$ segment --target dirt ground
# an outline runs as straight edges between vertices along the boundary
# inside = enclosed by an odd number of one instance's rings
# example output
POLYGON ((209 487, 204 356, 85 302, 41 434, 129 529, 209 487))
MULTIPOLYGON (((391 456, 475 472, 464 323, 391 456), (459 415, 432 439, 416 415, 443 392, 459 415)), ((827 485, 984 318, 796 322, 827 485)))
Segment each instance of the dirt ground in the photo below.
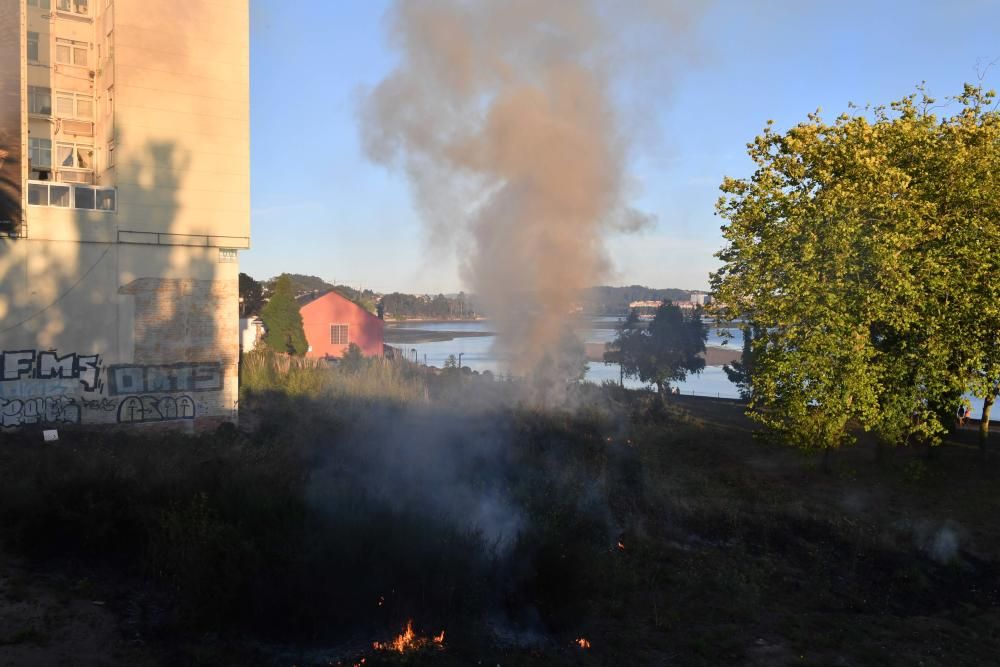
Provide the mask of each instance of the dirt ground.
POLYGON ((24 563, 0 553, 0 667, 46 667, 67 666, 94 667, 118 665, 148 666, 157 665, 140 639, 128 637, 121 615, 112 612, 96 586, 86 579, 73 580, 62 574, 47 573, 37 568, 27 568, 24 563))

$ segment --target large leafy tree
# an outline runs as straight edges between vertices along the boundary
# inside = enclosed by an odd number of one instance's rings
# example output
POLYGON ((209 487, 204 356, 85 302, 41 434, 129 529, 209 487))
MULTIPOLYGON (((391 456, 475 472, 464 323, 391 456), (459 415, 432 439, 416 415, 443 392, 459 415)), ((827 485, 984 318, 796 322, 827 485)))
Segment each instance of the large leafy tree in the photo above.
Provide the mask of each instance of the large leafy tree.
POLYGON ((642 329, 637 308, 631 310, 620 328, 616 338, 605 346, 604 359, 605 364, 618 364, 620 369, 620 384, 622 384, 626 374, 637 377, 638 371, 636 364, 638 358, 637 347, 641 342, 642 329))
POLYGON ((275 282, 271 297, 261 311, 261 316, 266 332, 262 340, 267 346, 276 351, 296 356, 303 356, 309 348, 304 332, 302 317, 292 291, 292 280, 286 275, 282 275, 275 282))
POLYGON ((934 443, 950 424, 956 399, 984 375, 990 344, 985 336, 998 292, 992 283, 975 292, 966 286, 969 275, 985 279, 997 262, 996 229, 996 112, 988 109, 993 94, 969 85, 954 101, 961 107, 956 115, 939 120, 932 112, 934 99, 914 94, 890 105, 842 115, 831 125, 815 114, 782 135, 769 126, 747 149, 758 168, 750 179, 725 179, 717 212, 729 222, 722 230, 729 244, 719 255, 724 265, 712 278, 718 316, 743 317, 761 327, 751 345, 753 354, 751 415, 801 446, 830 448, 851 440, 846 426, 853 421, 875 431, 887 442, 905 442, 915 436, 934 443))
POLYGON ((662 400, 666 401, 673 382, 683 381, 689 374, 701 372, 705 365, 704 355, 707 327, 702 321, 700 310, 686 314, 681 308, 669 302, 663 302, 657 310, 648 328, 642 329, 638 327, 638 316, 633 310, 617 338, 609 347, 610 357, 606 355, 605 360, 618 360, 621 365, 623 374, 655 385, 662 400))
POLYGON ((239 275, 239 291, 241 302, 241 316, 248 316, 258 314, 264 303, 262 285, 257 281, 247 274, 241 272, 239 275))

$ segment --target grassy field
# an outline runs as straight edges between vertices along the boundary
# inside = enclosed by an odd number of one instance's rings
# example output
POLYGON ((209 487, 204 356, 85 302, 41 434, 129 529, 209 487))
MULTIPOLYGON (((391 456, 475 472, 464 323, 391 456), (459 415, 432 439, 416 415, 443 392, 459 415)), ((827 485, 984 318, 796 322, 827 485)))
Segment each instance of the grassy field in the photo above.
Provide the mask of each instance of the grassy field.
POLYGON ((871 442, 834 454, 826 471, 818 457, 761 440, 733 402, 680 398, 666 410, 651 395, 585 385, 544 410, 522 400, 522 387, 454 373, 425 378, 416 367, 373 364, 337 369, 257 359, 245 367, 241 427, 195 436, 146 432, 64 432, 59 444, 39 445, 37 434, 5 435, 0 453, 0 664, 327 665, 432 664, 571 665, 989 665, 1000 652, 1000 502, 996 441, 984 456, 960 434, 934 451, 897 450, 877 460, 871 442), (404 654, 374 649, 371 643, 391 641, 410 618, 420 638, 445 633, 444 640, 404 654))

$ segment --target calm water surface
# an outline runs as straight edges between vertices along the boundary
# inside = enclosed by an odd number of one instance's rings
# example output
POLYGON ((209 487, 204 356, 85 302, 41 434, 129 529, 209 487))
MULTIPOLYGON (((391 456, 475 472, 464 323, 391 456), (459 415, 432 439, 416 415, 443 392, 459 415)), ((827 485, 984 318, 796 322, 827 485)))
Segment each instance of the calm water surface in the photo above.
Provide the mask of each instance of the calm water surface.
MULTIPOLYGON (((462 365, 481 372, 487 370, 497 374, 506 372, 506 366, 493 350, 494 334, 479 337, 457 338, 447 341, 400 345, 411 358, 415 349, 418 362, 442 368, 449 355, 462 355, 462 365)), ((707 367, 700 373, 677 385, 682 394, 692 394, 726 398, 740 398, 737 389, 729 380, 721 367, 707 367)), ((388 323, 390 327, 436 331, 477 332, 493 332, 492 323, 486 320, 451 322, 412 322, 388 323)), ((620 319, 612 317, 600 317, 583 321, 582 336, 583 341, 606 343, 614 340, 620 319)), ((711 326, 706 345, 741 350, 743 343, 742 331, 736 327, 720 331, 711 326)), ((585 379, 595 383, 619 380, 619 365, 590 362, 585 379)), ((981 417, 983 400, 969 396, 975 419, 981 417)), ((625 379, 625 385, 633 389, 647 386, 636 379, 625 379)), ((1000 417, 995 409, 992 421, 1000 421, 1000 417)))

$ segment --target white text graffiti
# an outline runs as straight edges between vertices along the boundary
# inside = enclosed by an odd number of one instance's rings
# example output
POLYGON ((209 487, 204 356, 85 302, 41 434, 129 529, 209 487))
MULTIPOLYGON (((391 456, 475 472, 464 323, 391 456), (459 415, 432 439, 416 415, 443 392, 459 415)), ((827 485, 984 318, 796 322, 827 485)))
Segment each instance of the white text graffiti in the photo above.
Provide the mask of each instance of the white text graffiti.
POLYGON ((82 355, 71 353, 61 356, 54 350, 47 351, 22 350, 0 352, 0 382, 14 382, 32 380, 77 379, 86 392, 100 391, 102 387, 100 379, 101 367, 101 359, 99 355, 82 355))

